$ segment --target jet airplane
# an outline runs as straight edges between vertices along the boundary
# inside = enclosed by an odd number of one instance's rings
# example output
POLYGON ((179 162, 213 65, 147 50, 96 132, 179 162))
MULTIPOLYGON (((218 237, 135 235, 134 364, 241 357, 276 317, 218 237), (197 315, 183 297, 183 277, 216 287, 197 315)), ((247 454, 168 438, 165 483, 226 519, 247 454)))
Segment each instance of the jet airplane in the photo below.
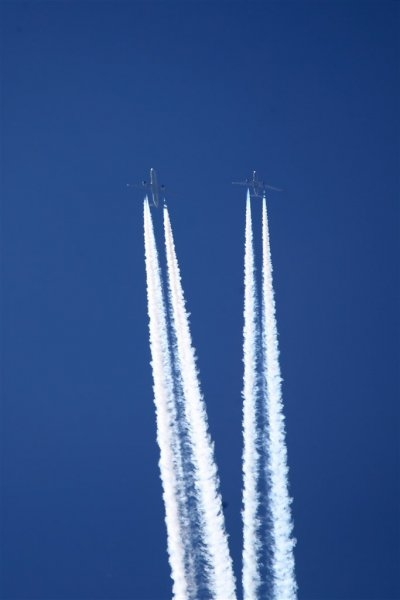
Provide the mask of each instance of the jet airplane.
POLYGON ((247 187, 250 191, 251 196, 256 197, 261 197, 265 195, 266 189, 270 189, 276 191, 281 192, 282 190, 278 188, 271 186, 267 184, 262 180, 258 180, 256 175, 256 171, 253 171, 251 178, 248 178, 243 181, 235 181, 231 183, 233 184, 242 185, 247 187))
POLYGON ((150 181, 143 180, 140 184, 126 184, 130 187, 144 188, 150 191, 152 203, 154 207, 158 207, 161 196, 164 199, 165 185, 159 185, 157 180, 157 176, 156 172, 154 168, 150 168, 150 181))

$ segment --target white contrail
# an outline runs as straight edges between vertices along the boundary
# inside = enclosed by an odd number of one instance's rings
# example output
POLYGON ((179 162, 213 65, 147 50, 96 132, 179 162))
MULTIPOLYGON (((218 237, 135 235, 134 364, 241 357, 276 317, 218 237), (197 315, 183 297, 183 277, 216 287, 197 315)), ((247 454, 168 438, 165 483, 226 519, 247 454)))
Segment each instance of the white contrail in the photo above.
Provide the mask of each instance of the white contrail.
POLYGON ((154 387, 154 400, 156 408, 157 430, 157 439, 160 450, 160 459, 159 463, 165 509, 165 518, 167 530, 167 545, 173 583, 173 597, 177 600, 187 600, 195 597, 190 576, 187 572, 187 563, 186 534, 187 526, 181 513, 180 502, 183 484, 176 421, 176 407, 174 401, 174 386, 168 338, 165 304, 163 298, 161 276, 149 204, 146 197, 144 204, 144 228, 148 307, 150 342, 154 387))
POLYGON ((291 500, 288 489, 288 472, 282 397, 278 342, 273 285, 266 200, 264 196, 262 214, 263 276, 262 300, 263 306, 263 333, 262 338, 264 365, 264 374, 266 390, 267 433, 268 453, 267 476, 269 484, 269 507, 272 531, 272 550, 273 596, 274 600, 294 600, 297 595, 297 587, 294 568, 294 557, 293 550, 295 543, 292 533, 293 527, 290 508, 291 500))
POLYGON ((261 581, 260 574, 260 538, 258 513, 260 501, 258 487, 259 478, 260 458, 258 449, 259 437, 257 422, 257 400, 259 391, 257 380, 257 343, 258 307, 256 289, 253 240, 250 195, 248 190, 246 206, 245 249, 244 274, 244 314, 243 347, 244 378, 243 385, 243 440, 244 444, 243 453, 243 557, 242 578, 243 594, 244 600, 254 600, 257 596, 261 581))
POLYGON ((181 280, 167 207, 164 206, 164 225, 170 299, 172 315, 172 326, 175 332, 177 347, 177 356, 180 367, 187 419, 192 450, 195 476, 201 521, 202 532, 205 545, 208 582, 211 596, 216 600, 232 600, 236 598, 234 576, 224 523, 217 471, 213 453, 213 447, 208 431, 206 412, 198 378, 195 353, 192 343, 181 280))

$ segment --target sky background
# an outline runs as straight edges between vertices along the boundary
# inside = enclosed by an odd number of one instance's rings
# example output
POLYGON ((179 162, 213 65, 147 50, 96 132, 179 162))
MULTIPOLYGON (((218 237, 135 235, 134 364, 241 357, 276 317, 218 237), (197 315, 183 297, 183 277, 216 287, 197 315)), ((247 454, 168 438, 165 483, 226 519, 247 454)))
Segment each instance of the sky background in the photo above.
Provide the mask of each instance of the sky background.
MULTIPOLYGON (((269 210, 295 534, 298 540, 295 553, 300 600, 390 600, 400 598, 398 571, 400 530, 399 457, 399 244, 399 6, 397 2, 351 2, 202 2, 18 1, 1 3, 1 198, 2 294, 0 588, 1 600, 134 600, 170 598, 171 590, 156 439, 148 331, 143 242, 143 193, 125 187, 146 177, 153 166, 166 190, 220 476, 231 549, 240 590, 241 546, 241 429, 243 266, 245 190, 230 184, 256 170, 269 183, 285 191, 269 194, 269 210)), ((252 203, 256 236, 261 230, 261 205, 252 203)), ((152 211, 161 249, 162 210, 152 211)))

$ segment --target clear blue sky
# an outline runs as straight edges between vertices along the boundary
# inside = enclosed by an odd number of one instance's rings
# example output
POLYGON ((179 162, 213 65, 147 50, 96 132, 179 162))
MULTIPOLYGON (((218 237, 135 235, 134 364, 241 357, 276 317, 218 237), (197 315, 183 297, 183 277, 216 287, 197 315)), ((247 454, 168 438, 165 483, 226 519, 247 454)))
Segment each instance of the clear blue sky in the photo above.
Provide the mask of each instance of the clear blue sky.
MULTIPOLYGON (((285 190, 270 197, 269 206, 294 521, 297 539, 296 566, 300 600, 384 600, 400 598, 399 579, 399 296, 398 291, 399 159, 399 5, 395 2, 64 2, 1 2, 2 345, 0 591, 1 600, 125 600, 166 599, 171 593, 159 474, 148 338, 143 248, 142 195, 124 187, 128 181, 140 181, 153 166, 168 189, 168 200, 219 468, 232 553, 239 577, 241 548, 241 427, 243 263, 245 191, 229 184, 256 169, 268 182, 285 190)), ((254 205, 255 226, 260 227, 260 206, 254 205)), ((157 229, 161 232, 161 211, 153 211, 157 229)))

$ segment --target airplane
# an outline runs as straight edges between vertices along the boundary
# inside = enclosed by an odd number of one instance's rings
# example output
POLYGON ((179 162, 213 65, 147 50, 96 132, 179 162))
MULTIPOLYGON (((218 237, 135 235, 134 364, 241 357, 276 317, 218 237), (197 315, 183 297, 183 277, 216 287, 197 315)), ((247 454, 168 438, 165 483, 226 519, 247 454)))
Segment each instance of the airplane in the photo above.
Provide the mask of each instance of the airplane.
POLYGON ((276 191, 281 192, 282 190, 278 188, 271 186, 267 184, 263 181, 257 179, 256 175, 256 171, 253 170, 252 177, 247 179, 243 181, 235 181, 231 183, 233 184, 242 185, 247 187, 250 191, 251 196, 256 197, 261 197, 265 195, 266 189, 270 189, 276 191))
POLYGON ((157 176, 156 172, 154 168, 150 168, 150 181, 143 180, 140 184, 127 184, 128 187, 144 188, 149 190, 151 195, 152 203, 155 208, 159 206, 160 197, 163 196, 165 189, 165 185, 159 185, 157 181, 157 176))

